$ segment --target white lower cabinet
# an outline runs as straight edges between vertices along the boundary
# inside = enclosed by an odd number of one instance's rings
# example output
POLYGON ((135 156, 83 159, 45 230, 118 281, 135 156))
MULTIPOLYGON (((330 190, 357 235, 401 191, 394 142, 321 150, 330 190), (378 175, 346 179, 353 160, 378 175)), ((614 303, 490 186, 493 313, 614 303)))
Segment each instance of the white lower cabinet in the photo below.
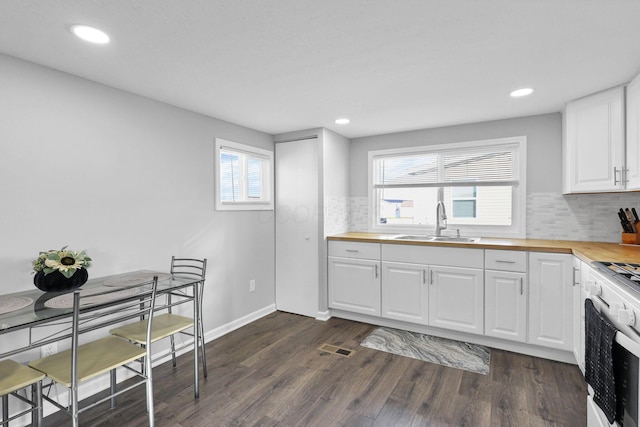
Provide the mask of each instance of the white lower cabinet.
POLYGON ((441 266, 429 266, 429 325, 454 330, 480 334, 484 334, 484 282, 482 269, 441 266))
POLYGON ((573 351, 573 317, 573 307, 572 303, 573 291, 572 277, 573 273, 573 255, 564 254, 531 252, 529 256, 529 274, 530 284, 529 307, 529 343, 552 348, 569 351, 573 351))
POLYGON ((421 324, 428 324, 428 288, 427 281, 428 269, 426 265, 382 261, 382 317, 421 324))
POLYGON ((526 342, 527 336, 527 307, 528 297, 527 252, 523 251, 495 250, 485 250, 485 335, 520 342, 526 342))
POLYGON ((584 345, 573 341, 583 335, 583 331, 573 329, 574 322, 572 317, 583 297, 574 265, 574 257, 570 254, 410 245, 368 243, 349 241, 330 241, 328 262, 329 308, 432 327, 490 337, 576 353, 576 358, 581 359, 584 345))
POLYGON ((485 270, 485 335, 520 342, 526 342, 527 322, 527 296, 528 290, 526 273, 506 271, 485 270))
POLYGON ((329 246, 328 269, 328 295, 330 308, 371 315, 380 315, 381 311, 380 249, 380 245, 376 244, 353 242, 330 242, 329 246))

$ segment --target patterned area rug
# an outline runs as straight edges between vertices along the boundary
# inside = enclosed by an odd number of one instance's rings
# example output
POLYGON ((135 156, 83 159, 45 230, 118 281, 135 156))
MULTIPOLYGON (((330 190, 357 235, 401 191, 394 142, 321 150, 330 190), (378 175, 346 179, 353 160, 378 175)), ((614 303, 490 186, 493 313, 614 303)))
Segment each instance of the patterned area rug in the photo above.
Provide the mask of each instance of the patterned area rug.
POLYGON ((372 332, 361 344, 361 346, 373 349, 455 368, 461 369, 485 375, 489 373, 490 349, 483 346, 401 330, 381 327, 372 332))

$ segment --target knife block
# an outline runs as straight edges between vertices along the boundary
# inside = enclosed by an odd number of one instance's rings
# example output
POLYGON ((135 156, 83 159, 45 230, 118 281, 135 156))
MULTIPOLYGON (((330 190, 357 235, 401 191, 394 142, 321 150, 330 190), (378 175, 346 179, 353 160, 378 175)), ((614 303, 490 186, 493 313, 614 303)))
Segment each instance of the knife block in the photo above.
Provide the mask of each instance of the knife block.
POLYGON ((632 233, 630 233, 622 232, 622 243, 627 244, 640 244, 640 232, 632 233))

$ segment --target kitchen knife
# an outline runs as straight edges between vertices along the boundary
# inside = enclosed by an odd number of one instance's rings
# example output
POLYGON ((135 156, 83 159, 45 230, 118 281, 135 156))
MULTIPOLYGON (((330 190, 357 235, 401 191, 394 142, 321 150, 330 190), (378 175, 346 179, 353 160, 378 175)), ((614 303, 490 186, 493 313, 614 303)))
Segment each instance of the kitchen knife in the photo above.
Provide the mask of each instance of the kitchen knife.
POLYGON ((631 209, 633 216, 634 214, 635 222, 636 223, 640 222, 640 218, 639 218, 635 208, 633 208, 631 209))
POLYGON ((631 229, 631 225, 625 215, 623 210, 621 208, 617 213, 621 221, 621 226, 622 224, 623 231, 628 233, 634 231, 630 231, 631 229))
POLYGON ((629 209, 630 208, 626 208, 624 212, 629 224, 632 231, 634 233, 636 232, 636 228, 634 224, 635 224, 635 219, 632 213, 629 209))

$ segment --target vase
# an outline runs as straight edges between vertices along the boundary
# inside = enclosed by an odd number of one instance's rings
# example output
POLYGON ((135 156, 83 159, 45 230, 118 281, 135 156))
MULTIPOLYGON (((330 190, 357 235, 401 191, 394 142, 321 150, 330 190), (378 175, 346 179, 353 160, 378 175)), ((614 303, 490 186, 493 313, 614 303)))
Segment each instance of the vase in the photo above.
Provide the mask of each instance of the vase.
POLYGON ((47 275, 42 271, 37 272, 34 277, 34 283, 36 287, 45 292, 59 292, 72 290, 81 287, 88 279, 88 273, 86 269, 82 268, 77 270, 70 278, 65 277, 60 271, 55 271, 47 275))

